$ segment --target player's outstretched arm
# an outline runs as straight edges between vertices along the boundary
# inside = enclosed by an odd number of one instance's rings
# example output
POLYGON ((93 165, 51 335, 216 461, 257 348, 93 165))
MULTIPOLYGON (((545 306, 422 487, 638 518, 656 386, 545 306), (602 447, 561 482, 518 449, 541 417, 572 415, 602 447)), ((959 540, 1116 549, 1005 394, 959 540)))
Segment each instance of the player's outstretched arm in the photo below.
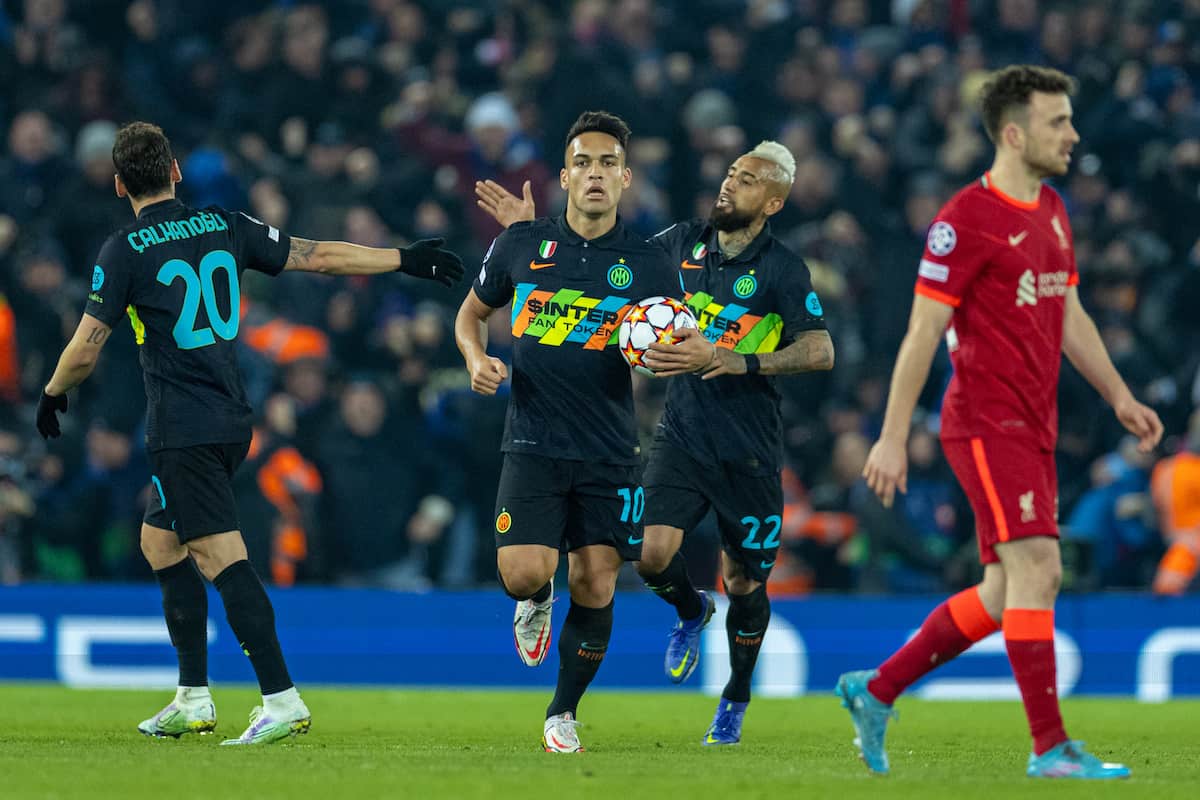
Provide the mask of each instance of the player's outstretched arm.
POLYGON ((1154 410, 1137 401, 1113 364, 1093 321, 1080 302, 1077 287, 1072 286, 1068 289, 1064 314, 1063 351, 1072 364, 1111 406, 1122 425, 1139 439, 1139 449, 1147 453, 1157 445, 1163 435, 1163 424, 1154 410))
POLYGON ((455 338, 471 378, 471 389, 477 393, 488 396, 494 395, 503 381, 507 378, 507 368, 501 360, 486 354, 486 321, 495 310, 481 301, 472 287, 461 305, 455 321, 455 338))
POLYGON ((904 494, 907 490, 907 439, 916 402, 925 383, 940 341, 953 312, 952 307, 919 294, 914 296, 908 329, 900 347, 892 377, 881 437, 872 447, 862 474, 868 485, 877 495, 886 507, 891 507, 897 487, 904 494))
POLYGON ((39 399, 36 415, 36 427, 44 438, 56 438, 62 434, 57 414, 68 410, 67 392, 82 383, 92 372, 105 342, 111 332, 112 327, 85 312, 72 338, 61 354, 54 373, 39 399))
POLYGON ((370 275, 398 271, 420 278, 437 281, 448 287, 457 283, 464 273, 462 261, 458 255, 442 247, 444 240, 439 238, 418 241, 408 247, 398 249, 369 247, 343 242, 309 240, 292 236, 285 269, 336 275, 370 275))
POLYGON ((515 222, 524 221, 532 221, 535 217, 535 205, 531 190, 531 182, 527 179, 522 186, 523 198, 517 198, 494 180, 476 181, 475 190, 478 206, 485 211, 506 229, 515 222))

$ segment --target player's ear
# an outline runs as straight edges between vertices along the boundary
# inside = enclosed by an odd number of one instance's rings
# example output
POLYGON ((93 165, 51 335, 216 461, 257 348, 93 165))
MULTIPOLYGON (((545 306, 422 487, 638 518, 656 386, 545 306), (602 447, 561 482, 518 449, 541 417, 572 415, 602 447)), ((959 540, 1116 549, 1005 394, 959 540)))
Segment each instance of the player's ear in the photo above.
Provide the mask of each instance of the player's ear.
POLYGON ((568 172, 566 168, 560 169, 560 188, 567 191, 569 186, 568 181, 568 172))
POLYGON ((126 188, 118 175, 114 174, 114 186, 116 195, 120 198, 124 198, 128 196, 126 188))
POLYGON ((173 159, 171 169, 171 180, 172 184, 182 182, 182 174, 177 159, 173 159))
POLYGON ((764 205, 762 214, 769 217, 777 213, 783 208, 786 199, 786 195, 775 194, 770 197, 764 205))
POLYGON ((1018 150, 1023 147, 1024 131, 1019 124, 1014 121, 1010 121, 1004 125, 1002 132, 1002 136, 1006 144, 1018 150))
POLYGON ((630 187, 632 180, 632 170, 628 167, 624 167, 622 173, 622 187, 626 189, 630 187))

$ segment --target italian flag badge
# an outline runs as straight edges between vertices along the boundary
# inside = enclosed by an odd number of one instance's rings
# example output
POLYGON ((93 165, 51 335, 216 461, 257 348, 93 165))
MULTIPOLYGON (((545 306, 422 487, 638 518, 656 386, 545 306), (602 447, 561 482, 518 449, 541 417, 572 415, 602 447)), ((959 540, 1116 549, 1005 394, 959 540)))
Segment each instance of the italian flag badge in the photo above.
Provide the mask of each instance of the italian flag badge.
POLYGON ((695 246, 692 252, 692 259, 698 261, 706 256, 708 251, 705 243, 699 241, 695 246))
POLYGON ((544 259, 552 257, 556 251, 557 245, 557 241, 543 240, 541 243, 539 250, 539 256, 544 259))

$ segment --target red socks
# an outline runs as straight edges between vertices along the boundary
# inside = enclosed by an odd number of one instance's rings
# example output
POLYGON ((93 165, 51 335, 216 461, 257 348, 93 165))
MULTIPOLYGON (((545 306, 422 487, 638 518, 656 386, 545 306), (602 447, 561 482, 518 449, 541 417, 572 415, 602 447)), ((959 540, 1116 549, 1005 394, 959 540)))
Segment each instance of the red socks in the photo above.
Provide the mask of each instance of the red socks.
POLYGON ((1054 627, 1054 611, 1047 609, 1007 609, 1003 615, 1003 628, 1009 659, 1022 697, 1034 743, 1033 747, 1035 754, 1040 755, 1067 739, 1060 712, 1056 686, 1056 666, 1053 637, 1054 627))
POLYGON ((875 698, 889 705, 909 686, 934 668, 956 657, 976 642, 996 631, 1000 627, 987 612, 979 596, 976 586, 955 595, 934 609, 925 620, 916 635, 879 667, 877 676, 869 682, 868 689, 875 698))

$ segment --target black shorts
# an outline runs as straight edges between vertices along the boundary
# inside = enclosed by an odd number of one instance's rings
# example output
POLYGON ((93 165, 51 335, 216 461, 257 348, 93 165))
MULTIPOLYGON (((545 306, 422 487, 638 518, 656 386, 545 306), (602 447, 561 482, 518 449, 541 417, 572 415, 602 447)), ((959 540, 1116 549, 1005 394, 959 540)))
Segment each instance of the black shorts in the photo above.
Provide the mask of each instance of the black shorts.
POLYGON ((250 442, 232 444, 211 444, 153 451, 148 454, 153 471, 151 499, 144 516, 144 522, 151 526, 174 531, 182 543, 208 535, 240 529, 231 477, 247 456, 250 442))
POLYGON ((711 507, 715 513, 724 551, 742 566, 746 577, 764 583, 776 561, 782 524, 783 500, 781 478, 778 472, 763 475, 761 470, 751 471, 733 462, 703 464, 666 438, 659 436, 654 441, 644 478, 646 493, 645 526, 662 525, 690 531, 700 522, 711 507))
POLYGON ((641 466, 605 464, 556 459, 523 453, 505 453, 497 494, 494 523, 496 547, 538 543, 567 553, 592 544, 613 546, 627 562, 640 559, 645 498, 640 482, 641 466))

